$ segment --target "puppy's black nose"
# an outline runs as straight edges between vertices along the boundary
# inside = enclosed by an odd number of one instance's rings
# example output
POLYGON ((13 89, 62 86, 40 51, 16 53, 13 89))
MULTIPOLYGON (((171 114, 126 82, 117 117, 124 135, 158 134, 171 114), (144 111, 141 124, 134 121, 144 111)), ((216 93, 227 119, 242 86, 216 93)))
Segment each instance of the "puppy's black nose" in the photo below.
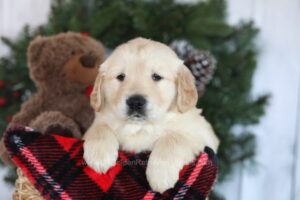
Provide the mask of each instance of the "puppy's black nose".
POLYGON ((146 104, 146 100, 143 96, 139 95, 134 95, 130 97, 126 100, 126 103, 128 106, 130 110, 135 111, 139 111, 143 110, 143 109, 146 104))

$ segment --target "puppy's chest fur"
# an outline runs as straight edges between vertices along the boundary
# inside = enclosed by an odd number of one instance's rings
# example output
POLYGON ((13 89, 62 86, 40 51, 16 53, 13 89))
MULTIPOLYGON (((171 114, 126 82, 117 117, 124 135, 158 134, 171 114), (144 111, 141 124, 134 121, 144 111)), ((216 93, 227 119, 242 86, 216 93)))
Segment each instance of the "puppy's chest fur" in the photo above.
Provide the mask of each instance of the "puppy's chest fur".
POLYGON ((168 135, 176 133, 181 135, 185 137, 189 141, 186 145, 190 148, 197 153, 201 150, 203 150, 205 145, 210 147, 216 151, 219 142, 214 133, 209 123, 200 115, 201 111, 202 110, 194 109, 190 111, 183 114, 173 113, 170 112, 163 117, 159 120, 151 123, 150 122, 142 123, 119 120, 109 113, 103 113, 96 116, 97 123, 104 124, 108 125, 112 130, 119 143, 120 149, 127 151, 138 153, 144 151, 152 151, 157 141, 161 138, 168 135))
POLYGON ((153 150, 153 147, 158 138, 161 137, 163 133, 164 132, 156 127, 157 126, 151 125, 144 125, 136 123, 128 123, 120 126, 115 129, 116 136, 120 145, 120 149, 128 151, 138 153, 144 151, 149 151, 153 150))

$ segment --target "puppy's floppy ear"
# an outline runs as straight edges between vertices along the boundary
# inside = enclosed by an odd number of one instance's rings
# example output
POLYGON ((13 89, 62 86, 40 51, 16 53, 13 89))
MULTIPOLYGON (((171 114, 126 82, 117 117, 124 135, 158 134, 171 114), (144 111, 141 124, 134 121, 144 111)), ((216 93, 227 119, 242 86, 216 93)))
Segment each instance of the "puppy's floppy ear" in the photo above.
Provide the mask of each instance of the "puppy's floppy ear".
POLYGON ((179 70, 178 72, 177 79, 177 106, 180 112, 185 112, 194 107, 195 107, 198 99, 198 96, 194 78, 192 74, 189 70, 184 64, 179 70))
POLYGON ((91 105, 96 112, 99 112, 101 107, 101 103, 103 103, 101 92, 101 87, 103 80, 102 80, 103 78, 101 74, 99 73, 97 76, 97 77, 94 84, 93 90, 91 94, 90 99, 91 105))

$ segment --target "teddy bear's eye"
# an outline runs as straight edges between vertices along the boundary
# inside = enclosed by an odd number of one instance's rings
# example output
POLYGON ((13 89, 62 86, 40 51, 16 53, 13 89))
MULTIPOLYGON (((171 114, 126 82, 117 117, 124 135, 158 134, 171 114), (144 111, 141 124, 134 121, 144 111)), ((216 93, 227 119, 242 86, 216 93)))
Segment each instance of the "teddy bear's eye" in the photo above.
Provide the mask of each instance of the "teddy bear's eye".
POLYGON ((164 78, 159 75, 155 73, 153 74, 152 75, 152 79, 155 81, 159 81, 164 78))
POLYGON ((126 74, 123 73, 119 74, 116 78, 120 81, 124 81, 125 77, 125 75, 126 74))
POLYGON ((71 51, 71 55, 75 55, 75 51, 71 51))

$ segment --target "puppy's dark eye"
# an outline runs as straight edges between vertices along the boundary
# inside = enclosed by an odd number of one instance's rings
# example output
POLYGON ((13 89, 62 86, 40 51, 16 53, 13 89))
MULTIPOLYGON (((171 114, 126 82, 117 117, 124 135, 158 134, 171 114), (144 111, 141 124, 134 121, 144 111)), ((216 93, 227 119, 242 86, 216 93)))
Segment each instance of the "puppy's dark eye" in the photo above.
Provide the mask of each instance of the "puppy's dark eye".
POLYGON ((153 74, 152 75, 152 79, 155 81, 159 81, 164 78, 159 75, 155 73, 153 74))
POLYGON ((125 74, 123 73, 121 74, 119 74, 116 78, 120 81, 124 81, 125 77, 125 74))

